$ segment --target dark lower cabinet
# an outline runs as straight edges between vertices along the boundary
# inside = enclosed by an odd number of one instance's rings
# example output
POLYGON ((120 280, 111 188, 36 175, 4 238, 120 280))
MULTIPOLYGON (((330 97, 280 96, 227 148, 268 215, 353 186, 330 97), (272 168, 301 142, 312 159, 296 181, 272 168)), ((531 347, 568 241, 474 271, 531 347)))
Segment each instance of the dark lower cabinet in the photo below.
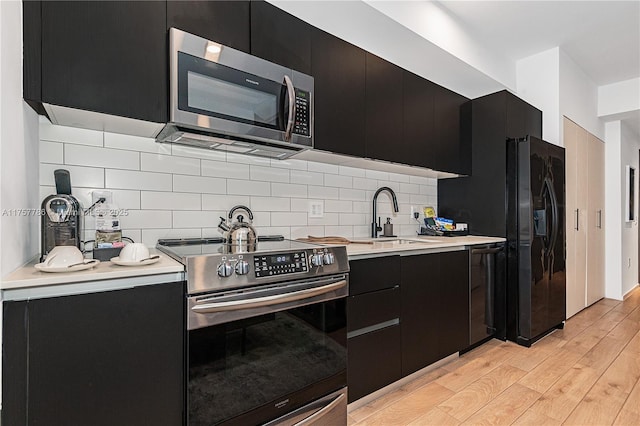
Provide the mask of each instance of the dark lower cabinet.
MULTIPOLYGON (((41 6, 41 90, 42 102, 62 106, 155 122, 167 122, 168 69, 167 64, 166 1, 140 1, 132 2, 110 1, 42 1, 41 6)), ((36 31, 37 22, 25 22, 25 32, 36 31)), ((25 62, 25 66, 36 66, 36 60, 25 62)), ((33 72, 25 71, 25 76, 38 76, 33 72)), ((32 58, 32 52, 27 52, 24 58, 32 58)), ((36 14, 30 14, 30 18, 37 19, 36 14)))
POLYGON ((173 27, 215 42, 249 53, 251 48, 250 25, 250 0, 167 0, 166 5, 166 23, 167 29, 173 27))
POLYGON ((314 147, 321 150, 361 157, 365 157, 365 51, 341 39, 314 27, 311 32, 311 63, 314 80, 314 147))
POLYGON ((401 257, 402 279, 401 283, 402 295, 401 323, 402 333, 402 375, 406 376, 427 366, 468 346, 469 324, 469 257, 468 250, 401 257))
POLYGON ((139 425, 143 424, 166 425, 183 425, 184 395, 184 299, 182 282, 105 292, 5 303, 4 319, 3 394, 2 425, 139 425))

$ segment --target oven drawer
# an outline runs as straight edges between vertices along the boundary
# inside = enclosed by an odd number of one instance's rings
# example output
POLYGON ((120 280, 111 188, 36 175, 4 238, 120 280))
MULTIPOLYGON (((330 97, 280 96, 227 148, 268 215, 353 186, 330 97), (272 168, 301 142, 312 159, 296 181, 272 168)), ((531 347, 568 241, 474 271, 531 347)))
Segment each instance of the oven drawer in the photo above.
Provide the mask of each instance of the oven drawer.
POLYGON ((398 285, 396 287, 389 289, 372 292, 355 296, 351 296, 347 298, 347 330, 350 332, 354 331, 399 318, 401 309, 400 289, 398 285))

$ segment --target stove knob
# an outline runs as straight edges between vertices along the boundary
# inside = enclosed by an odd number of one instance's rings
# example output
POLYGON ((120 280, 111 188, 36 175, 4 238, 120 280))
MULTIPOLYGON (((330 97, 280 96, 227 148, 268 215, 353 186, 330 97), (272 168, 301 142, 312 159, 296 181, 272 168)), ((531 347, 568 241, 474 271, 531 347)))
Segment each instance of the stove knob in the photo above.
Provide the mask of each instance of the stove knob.
POLYGON ((248 262, 243 260, 241 260, 236 263, 235 268, 235 273, 238 275, 244 275, 248 274, 250 268, 248 262))
POLYGON ((233 269, 230 263, 231 262, 226 261, 220 264, 219 264, 217 268, 217 272, 220 277, 228 277, 233 273, 233 269))
POLYGON ((326 253, 325 253, 323 257, 323 261, 325 265, 330 265, 334 263, 335 261, 335 257, 333 253, 328 252, 326 253))
POLYGON ((311 257, 311 262, 313 266, 322 266, 323 264, 323 254, 321 253, 314 253, 311 257))

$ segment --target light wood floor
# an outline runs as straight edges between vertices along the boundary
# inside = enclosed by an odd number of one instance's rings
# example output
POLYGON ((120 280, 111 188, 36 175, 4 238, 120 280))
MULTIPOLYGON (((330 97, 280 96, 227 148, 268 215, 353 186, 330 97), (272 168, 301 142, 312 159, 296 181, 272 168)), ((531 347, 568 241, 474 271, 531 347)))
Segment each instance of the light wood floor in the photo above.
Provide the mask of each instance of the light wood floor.
POLYGON ((636 288, 624 302, 604 299, 569 319, 563 330, 559 330, 541 340, 528 349, 509 342, 494 340, 350 413, 348 425, 451 425, 466 424, 507 425, 640 425, 640 289, 636 288))

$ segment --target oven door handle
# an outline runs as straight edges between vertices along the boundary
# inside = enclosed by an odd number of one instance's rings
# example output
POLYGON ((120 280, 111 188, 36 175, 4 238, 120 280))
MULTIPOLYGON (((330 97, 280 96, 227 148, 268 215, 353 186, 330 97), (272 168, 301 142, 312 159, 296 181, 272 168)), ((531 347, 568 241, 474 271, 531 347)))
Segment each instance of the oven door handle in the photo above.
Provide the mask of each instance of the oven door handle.
POLYGON ((254 308, 273 305, 310 298, 337 290, 347 285, 347 280, 341 280, 330 284, 296 291, 287 293, 261 297, 250 299, 208 303, 200 305, 196 305, 191 308, 194 313, 202 314, 238 310, 254 308))
POLYGON ((346 394, 340 394, 340 395, 324 407, 314 413, 308 417, 295 424, 295 426, 308 426, 313 424, 321 418, 331 412, 336 407, 346 398, 346 394))

